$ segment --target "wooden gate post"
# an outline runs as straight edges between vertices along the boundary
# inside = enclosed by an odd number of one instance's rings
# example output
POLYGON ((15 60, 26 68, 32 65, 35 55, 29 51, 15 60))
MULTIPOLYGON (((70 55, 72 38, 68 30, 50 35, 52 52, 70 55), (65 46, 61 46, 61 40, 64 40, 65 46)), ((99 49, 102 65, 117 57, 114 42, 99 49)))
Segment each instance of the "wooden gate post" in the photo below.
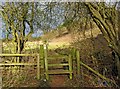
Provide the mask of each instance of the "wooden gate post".
POLYGON ((77 74, 80 75, 80 55, 78 49, 76 53, 77 59, 77 74))
POLYGON ((48 66, 47 53, 47 44, 44 44, 44 54, 45 66, 45 71, 46 79, 48 80, 49 79, 48 72, 48 66))
POLYGON ((37 78, 39 81, 40 77, 40 55, 38 53, 37 58, 37 78))
POLYGON ((74 48, 73 47, 71 51, 72 57, 72 59, 75 60, 76 58, 76 49, 74 48))
POLYGON ((70 75, 70 79, 72 79, 72 59, 70 54, 69 57, 69 67, 70 75))
POLYGON ((39 52, 40 56, 41 68, 44 68, 44 46, 42 45, 40 45, 40 54, 39 52))

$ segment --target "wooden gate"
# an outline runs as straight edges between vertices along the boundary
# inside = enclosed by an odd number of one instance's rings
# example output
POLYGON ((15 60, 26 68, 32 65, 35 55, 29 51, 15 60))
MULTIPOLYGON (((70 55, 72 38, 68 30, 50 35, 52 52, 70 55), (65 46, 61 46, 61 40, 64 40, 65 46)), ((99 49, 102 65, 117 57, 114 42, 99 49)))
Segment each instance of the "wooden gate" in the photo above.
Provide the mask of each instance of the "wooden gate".
POLYGON ((55 55, 49 56, 47 54, 48 48, 46 44, 44 46, 43 44, 44 54, 44 58, 43 56, 44 60, 45 73, 43 74, 45 74, 47 81, 49 79, 49 75, 52 74, 69 74, 70 79, 72 79, 72 72, 73 74, 72 65, 72 60, 71 55, 67 56, 62 56, 64 55, 60 56, 62 55, 53 56, 55 55), (57 68, 60 67, 61 67, 61 69, 57 68), (66 68, 66 69, 63 68, 67 67, 66 68), (55 62, 56 61, 58 62, 55 62), (54 62, 56 63, 53 63, 54 62))

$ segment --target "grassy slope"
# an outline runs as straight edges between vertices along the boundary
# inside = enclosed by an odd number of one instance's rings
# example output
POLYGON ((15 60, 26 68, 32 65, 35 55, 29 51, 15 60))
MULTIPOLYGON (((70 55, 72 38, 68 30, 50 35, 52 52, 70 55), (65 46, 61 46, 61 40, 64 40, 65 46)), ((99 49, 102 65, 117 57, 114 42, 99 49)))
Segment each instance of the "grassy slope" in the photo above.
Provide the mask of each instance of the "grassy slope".
MULTIPOLYGON (((76 39, 75 37, 78 35, 79 35, 80 38, 78 39, 83 40, 84 38, 83 39, 83 34, 81 31, 79 34, 74 34, 70 33, 64 34, 65 30, 63 29, 64 30, 63 33, 63 35, 62 33, 60 37, 58 31, 59 30, 52 31, 42 36, 41 39, 38 40, 38 39, 35 41, 28 41, 25 45, 25 49, 34 49, 38 47, 39 47, 40 44, 43 44, 44 40, 47 40, 49 45, 49 49, 54 49, 60 47, 68 47, 72 41, 76 39)), ((4 49, 8 50, 13 49, 13 47, 11 43, 12 42, 7 42, 9 43, 3 43, 4 49)), ((94 37, 95 37, 99 34, 101 34, 99 30, 95 28, 92 30, 92 32, 94 37)), ((87 38, 90 38, 91 36, 91 30, 87 30, 85 33, 87 38)))
MULTIPOLYGON (((52 49, 59 47, 68 47, 72 41, 73 42, 76 38, 77 39, 76 37, 78 37, 77 34, 70 33, 64 34, 63 34, 60 36, 55 35, 57 34, 57 31, 53 32, 47 34, 42 37, 42 39, 47 39, 49 43, 49 48, 52 49)), ((100 34, 102 33, 98 30, 100 29, 95 28, 93 29, 92 30, 93 37, 95 37, 99 34, 100 34)), ((88 30, 85 32, 86 38, 90 38, 91 36, 91 30, 88 30)), ((83 40, 84 40, 83 35, 83 34, 81 31, 78 35, 81 37, 78 39, 83 40)))

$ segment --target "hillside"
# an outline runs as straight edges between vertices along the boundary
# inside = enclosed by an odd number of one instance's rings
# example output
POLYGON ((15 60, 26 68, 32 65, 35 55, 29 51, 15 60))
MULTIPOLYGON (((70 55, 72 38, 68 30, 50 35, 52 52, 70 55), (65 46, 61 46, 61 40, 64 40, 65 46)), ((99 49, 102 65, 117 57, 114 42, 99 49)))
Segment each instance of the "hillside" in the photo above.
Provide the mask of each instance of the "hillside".
MULTIPOLYGON (((46 34, 39 38, 33 39, 31 40, 33 41, 30 41, 26 42, 25 47, 25 49, 29 49, 30 48, 35 49, 33 48, 39 47, 40 44, 43 44, 44 41, 47 40, 49 44, 49 49, 54 49, 60 47, 68 47, 68 45, 69 45, 76 40, 79 39, 79 41, 82 40, 86 39, 91 37, 91 32, 92 30, 93 37, 97 37, 98 34, 102 34, 101 33, 98 28, 95 28, 91 30, 86 30, 85 33, 85 38, 82 31, 78 33, 68 32, 67 31, 65 28, 65 27, 61 29, 60 28, 61 33, 59 33, 59 30, 54 30, 46 34)), ((4 42, 3 45, 6 50, 10 50, 8 49, 11 48, 12 43, 10 42, 11 43, 7 42, 8 43, 4 42)))
MULTIPOLYGON (((76 34, 72 32, 70 33, 66 31, 63 29, 63 34, 62 32, 60 36, 59 37, 58 30, 52 31, 42 36, 40 40, 38 41, 27 42, 26 44, 29 45, 30 44, 31 45, 42 44, 46 39, 48 41, 49 45, 49 47, 50 49, 60 47, 67 47, 69 45, 71 45, 69 44, 78 39, 79 36, 79 40, 83 40, 91 37, 91 30, 89 30, 85 31, 86 38, 84 38, 83 33, 82 31, 78 33, 76 33, 76 34)), ((93 37, 97 37, 98 34, 101 34, 100 30, 98 28, 94 28, 93 30, 92 28, 92 33, 93 37)))

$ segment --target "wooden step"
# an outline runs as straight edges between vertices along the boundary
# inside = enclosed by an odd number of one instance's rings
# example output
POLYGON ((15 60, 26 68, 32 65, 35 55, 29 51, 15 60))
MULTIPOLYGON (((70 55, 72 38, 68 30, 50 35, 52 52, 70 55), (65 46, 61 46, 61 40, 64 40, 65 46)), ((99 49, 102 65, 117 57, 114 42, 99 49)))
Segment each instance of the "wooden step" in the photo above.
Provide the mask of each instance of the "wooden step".
POLYGON ((50 70, 46 73, 49 74, 65 74, 74 73, 72 71, 66 70, 50 70))
POLYGON ((63 63, 65 64, 48 64, 48 66, 51 66, 49 67, 54 66, 68 66, 70 64, 66 63, 63 63))

